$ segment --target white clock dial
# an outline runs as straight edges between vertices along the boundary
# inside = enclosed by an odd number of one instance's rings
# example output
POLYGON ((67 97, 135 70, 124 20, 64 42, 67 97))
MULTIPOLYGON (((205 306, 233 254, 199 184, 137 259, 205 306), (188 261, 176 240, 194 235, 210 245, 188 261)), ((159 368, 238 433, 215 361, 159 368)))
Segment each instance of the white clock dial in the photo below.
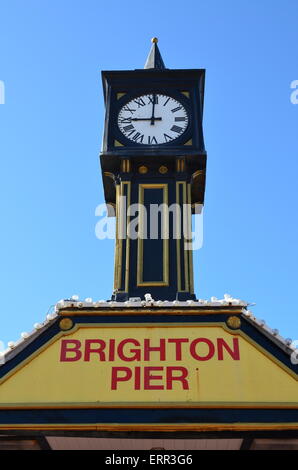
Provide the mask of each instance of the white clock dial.
POLYGON ((173 141, 182 135, 188 127, 189 118, 186 109, 179 101, 169 96, 158 94, 148 94, 134 98, 122 107, 118 115, 118 125, 120 130, 126 138, 136 143, 146 145, 158 145, 173 141))

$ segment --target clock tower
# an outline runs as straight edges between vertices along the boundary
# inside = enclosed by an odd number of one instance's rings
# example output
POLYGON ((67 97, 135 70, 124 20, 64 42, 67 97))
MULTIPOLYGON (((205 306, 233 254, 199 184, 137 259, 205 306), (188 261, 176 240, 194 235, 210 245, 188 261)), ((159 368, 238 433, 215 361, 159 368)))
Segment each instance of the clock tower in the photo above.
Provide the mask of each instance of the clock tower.
POLYGON ((191 214, 204 204, 206 158, 202 126, 205 69, 166 69, 157 44, 157 38, 152 38, 152 45, 144 68, 131 71, 102 71, 102 78, 106 111, 104 135, 101 156, 101 164, 105 198, 111 216, 116 216, 116 238, 113 300, 123 301, 133 298, 143 298, 148 292, 156 300, 195 300, 191 243, 191 214))

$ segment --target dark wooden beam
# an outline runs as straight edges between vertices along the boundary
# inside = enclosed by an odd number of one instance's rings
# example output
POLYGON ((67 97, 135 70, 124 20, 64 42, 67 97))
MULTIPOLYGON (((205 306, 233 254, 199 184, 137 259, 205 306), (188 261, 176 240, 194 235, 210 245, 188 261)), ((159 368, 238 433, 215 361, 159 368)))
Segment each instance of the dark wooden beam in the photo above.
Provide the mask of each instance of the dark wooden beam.
POLYGON ((245 437, 242 442, 241 446, 239 450, 250 450, 253 442, 255 440, 251 437, 245 437))
POLYGON ((40 436, 36 437, 36 439, 38 442, 40 446, 41 450, 52 450, 51 446, 50 446, 48 441, 46 437, 44 436, 40 436))
POLYGON ((281 438, 285 439, 288 438, 298 438, 298 430, 287 430, 281 431, 277 430, 271 431, 230 431, 190 432, 149 432, 138 432, 134 431, 130 432, 104 431, 82 431, 58 430, 36 431, 20 429, 18 430, 10 430, 0 430, 0 439, 14 436, 21 437, 34 438, 41 437, 45 438, 49 436, 79 437, 110 438, 144 439, 148 438, 155 439, 227 439, 244 438, 242 439, 270 438, 274 439, 281 438))

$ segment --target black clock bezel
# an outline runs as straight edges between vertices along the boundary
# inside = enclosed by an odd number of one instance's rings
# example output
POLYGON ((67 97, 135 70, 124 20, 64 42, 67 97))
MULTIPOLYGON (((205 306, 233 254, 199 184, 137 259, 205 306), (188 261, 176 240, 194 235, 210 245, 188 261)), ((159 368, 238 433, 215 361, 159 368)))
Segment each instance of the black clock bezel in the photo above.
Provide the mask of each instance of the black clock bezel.
POLYGON ((134 90, 134 92, 126 92, 121 98, 117 99, 117 91, 113 92, 115 93, 114 100, 118 105, 113 107, 110 121, 112 128, 111 130, 115 140, 121 143, 124 147, 128 147, 136 149, 163 149, 183 146, 185 142, 189 141, 192 137, 192 128, 193 124, 192 113, 192 106, 191 99, 187 97, 179 90, 162 89, 160 86, 158 89, 150 88, 134 90), (188 124, 186 130, 178 137, 168 142, 150 145, 151 144, 140 143, 134 142, 126 137, 119 128, 118 123, 118 115, 123 106, 132 100, 144 95, 148 95, 150 94, 158 94, 171 97, 182 104, 186 111, 188 116, 188 124))
POLYGON ((159 90, 149 90, 151 91, 146 91, 141 94, 132 93, 134 94, 126 94, 118 100, 118 106, 116 112, 115 120, 117 129, 117 140, 126 142, 125 146, 136 146, 139 148, 162 148, 170 146, 183 145, 183 143, 190 139, 189 134, 189 130, 192 125, 191 106, 189 102, 190 100, 184 94, 177 90, 170 93, 167 91, 163 92, 159 90), (157 94, 172 98, 183 106, 187 113, 188 121, 187 127, 181 135, 175 138, 170 141, 156 144, 150 144, 135 142, 124 135, 120 129, 118 123, 118 117, 121 110, 125 105, 137 98, 151 94, 157 94))

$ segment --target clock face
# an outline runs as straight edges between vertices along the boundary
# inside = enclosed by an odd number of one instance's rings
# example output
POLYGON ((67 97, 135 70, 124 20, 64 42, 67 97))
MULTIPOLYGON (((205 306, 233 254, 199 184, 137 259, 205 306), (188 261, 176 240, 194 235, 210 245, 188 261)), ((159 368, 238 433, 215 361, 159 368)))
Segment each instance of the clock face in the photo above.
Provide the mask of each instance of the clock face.
POLYGON ((173 141, 182 135, 186 130, 188 126, 189 120, 188 114, 184 106, 178 101, 172 97, 160 94, 146 94, 133 99, 122 107, 118 115, 118 126, 120 130, 126 138, 136 143, 144 145, 158 145, 167 143, 173 141))

